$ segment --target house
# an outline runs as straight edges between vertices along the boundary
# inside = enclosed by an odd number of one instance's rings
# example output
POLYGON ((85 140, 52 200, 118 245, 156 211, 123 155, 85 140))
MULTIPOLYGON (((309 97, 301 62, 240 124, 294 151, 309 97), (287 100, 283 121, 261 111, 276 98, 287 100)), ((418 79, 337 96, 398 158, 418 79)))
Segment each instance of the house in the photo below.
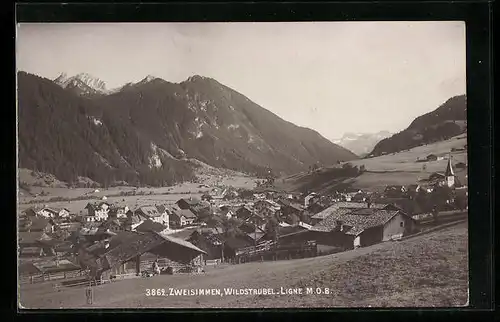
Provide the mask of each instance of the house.
POLYGON ((365 208, 384 209, 388 209, 393 207, 393 206, 386 204, 366 202, 337 202, 332 205, 324 210, 316 214, 311 217, 311 223, 313 226, 319 223, 327 217, 331 215, 332 213, 336 212, 340 209, 360 209, 365 208))
POLYGON ((245 221, 253 216, 254 211, 248 206, 245 205, 240 207, 236 210, 235 215, 238 219, 245 221))
POLYGON ((342 233, 344 236, 342 241, 345 245, 345 241, 352 240, 353 248, 366 246, 385 241, 401 238, 401 237, 415 232, 416 225, 415 220, 400 210, 393 210, 368 208, 333 213, 322 222, 312 229, 318 231, 342 233))
POLYGON ((116 218, 108 217, 108 219, 100 224, 99 228, 100 227, 105 230, 110 230, 108 231, 116 232, 120 231, 125 230, 125 227, 120 220, 116 218))
POLYGON ((143 222, 144 222, 145 219, 137 213, 133 212, 130 209, 126 214, 126 218, 124 219, 120 219, 123 228, 128 231, 132 231, 143 222))
POLYGON ((224 217, 228 219, 231 219, 234 215, 235 217, 235 212, 231 209, 227 207, 223 207, 225 208, 220 208, 218 212, 219 216, 224 217))
POLYGON ((41 209, 37 212, 37 215, 46 218, 56 218, 59 216, 59 212, 61 211, 51 208, 46 207, 41 209))
POLYGON ((38 232, 53 233, 54 231, 55 226, 53 221, 44 217, 29 217, 19 223, 19 231, 22 232, 38 232))
POLYGON ((202 255, 207 253, 191 243, 171 236, 151 231, 146 233, 124 231, 105 241, 98 242, 82 250, 78 255, 78 261, 81 267, 85 269, 89 269, 92 277, 98 280, 103 279, 109 279, 111 276, 132 273, 139 275, 142 271, 151 270, 153 260, 157 260, 161 268, 171 267, 175 271, 194 266, 201 267, 203 264, 202 255))
POLYGON ((258 243, 266 236, 266 232, 264 231, 263 227, 259 227, 259 225, 255 225, 254 223, 246 222, 241 224, 238 228, 242 233, 243 234, 238 237, 251 241, 254 245, 258 243))
POLYGON ((175 208, 171 210, 172 213, 170 217, 170 227, 181 228, 179 227, 184 227, 188 225, 192 225, 196 220, 197 218, 195 214, 189 209, 183 209, 175 208))
POLYGON ((223 260, 224 254, 224 241, 223 237, 219 234, 215 234, 211 232, 206 232, 199 230, 195 230, 190 236, 187 240, 207 253, 204 257, 204 260, 212 260, 219 259, 223 260))
POLYGON ((384 191, 384 195, 388 197, 399 197, 403 196, 406 192, 406 187, 402 185, 387 185, 384 191))
POLYGON ((146 205, 148 206, 142 206, 137 209, 136 209, 134 213, 138 215, 144 220, 150 220, 167 226, 168 228, 169 222, 169 215, 164 205, 156 206, 146 205))
POLYGON ((176 204, 179 208, 183 210, 186 209, 192 209, 190 208, 197 205, 202 201, 196 198, 191 197, 189 198, 182 198, 177 201, 176 204))
POLYGON ((52 238, 42 231, 36 232, 18 232, 18 249, 20 257, 38 257, 51 255, 55 255, 53 248, 50 247, 43 244, 43 241, 48 241, 52 239, 52 238))
POLYGON ((126 215, 129 210, 128 206, 116 206, 114 207, 110 207, 108 214, 109 217, 120 219, 120 218, 124 218, 128 217, 126 215))
POLYGON ((256 202, 255 201, 254 207, 253 207, 255 211, 264 217, 268 217, 274 215, 279 211, 280 211, 281 207, 279 204, 271 200, 260 200, 256 202))
POLYGON ((85 222, 100 221, 102 221, 107 220, 111 205, 105 202, 100 202, 102 203, 88 203, 84 209, 88 210, 87 211, 87 214, 85 214, 84 218, 83 218, 85 222))

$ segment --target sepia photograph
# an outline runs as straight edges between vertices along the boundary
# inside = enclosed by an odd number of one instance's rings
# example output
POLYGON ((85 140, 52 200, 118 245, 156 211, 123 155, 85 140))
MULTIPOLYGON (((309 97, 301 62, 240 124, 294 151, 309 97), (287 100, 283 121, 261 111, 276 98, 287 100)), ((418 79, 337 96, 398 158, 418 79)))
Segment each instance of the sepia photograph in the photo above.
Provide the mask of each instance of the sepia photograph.
POLYGON ((42 23, 18 23, 16 27, 17 143, 17 248, 18 308, 25 309, 181 308, 380 308, 467 307, 469 300, 467 103, 466 90, 466 29, 463 21, 346 21, 338 22, 42 23))

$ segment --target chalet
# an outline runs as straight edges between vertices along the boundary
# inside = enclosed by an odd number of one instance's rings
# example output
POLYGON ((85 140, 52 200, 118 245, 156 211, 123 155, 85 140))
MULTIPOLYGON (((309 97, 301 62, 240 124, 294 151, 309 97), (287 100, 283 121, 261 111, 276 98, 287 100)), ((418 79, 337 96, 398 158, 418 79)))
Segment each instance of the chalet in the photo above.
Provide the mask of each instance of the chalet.
POLYGON ((235 259, 239 256, 248 251, 246 250, 255 246, 254 242, 246 238, 235 236, 236 237, 230 236, 224 238, 224 248, 223 246, 224 254, 224 258, 229 259, 235 259))
POLYGON ((154 260, 158 260, 160 267, 164 269, 170 267, 174 271, 180 270, 194 266, 201 267, 203 264, 202 255, 207 253, 191 243, 171 236, 151 231, 146 233, 130 232, 125 231, 118 234, 107 241, 96 243, 91 246, 84 249, 79 253, 78 259, 81 267, 89 269, 94 279, 107 279, 113 276, 125 274, 134 274, 139 275, 142 271, 151 270, 151 265, 154 260))
POLYGON ((414 232, 416 225, 413 219, 400 210, 390 210, 370 208, 360 209, 333 213, 322 222, 313 228, 313 230, 327 232, 336 232, 335 237, 343 244, 352 241, 353 248, 371 245, 379 242, 397 239, 414 232))
POLYGON ((252 223, 242 223, 238 228, 242 233, 243 234, 238 237, 243 238, 249 240, 253 243, 255 244, 259 242, 266 236, 266 233, 261 226, 260 228, 259 226, 252 223))
POLYGON ((128 206, 116 206, 114 207, 110 207, 108 214, 109 217, 120 219, 121 218, 125 218, 128 216, 126 215, 129 210, 128 206))
POLYGON ((109 212, 110 208, 111 205, 105 202, 100 202, 102 203, 88 203, 85 208, 87 210, 87 214, 83 217, 85 222, 100 221, 106 220, 108 217, 109 212))
POLYGON ((196 198, 191 197, 189 198, 185 198, 179 199, 176 203, 176 204, 181 210, 190 209, 194 206, 196 206, 202 201, 196 198))
POLYGON ((268 217, 273 215, 280 211, 281 207, 279 204, 271 200, 258 200, 254 205, 254 210, 261 215, 265 217, 268 217))
POLYGON ((145 219, 137 213, 133 212, 130 209, 126 214, 126 218, 122 218, 120 219, 122 227, 125 229, 123 230, 131 231, 135 230, 135 228, 141 224, 145 219))
POLYGON ((360 209, 364 208, 383 209, 391 209, 395 207, 387 204, 374 203, 368 202, 337 202, 332 205, 326 209, 316 214, 311 217, 311 225, 315 225, 319 223, 327 217, 336 212, 340 209, 360 209))
POLYGON ((125 227, 119 219, 108 217, 108 219, 100 224, 99 228, 100 227, 105 230, 110 230, 108 231, 116 232, 120 231, 125 230, 125 227))
POLYGON ((236 211, 235 216, 239 219, 245 221, 254 215, 254 210, 247 206, 240 206, 236 211))
POLYGON ((278 201, 278 203, 281 207, 281 214, 286 217, 287 216, 291 214, 296 214, 294 215, 300 216, 303 211, 303 207, 299 204, 295 202, 286 199, 282 199, 278 201))
POLYGON ((227 207, 224 208, 219 210, 218 213, 219 216, 224 217, 228 219, 231 219, 234 215, 235 217, 235 212, 231 209, 227 207))
POLYGON ((187 209, 182 209, 174 208, 170 217, 170 226, 178 228, 193 224, 196 220, 197 218, 196 216, 191 210, 187 209))
POLYGON ((204 260, 210 260, 219 259, 223 260, 224 252, 223 254, 224 243, 224 239, 221 235, 210 232, 204 232, 199 230, 195 230, 190 236, 187 240, 207 253, 204 257, 204 260))
POLYGON ((150 220, 167 226, 168 228, 169 219, 169 215, 164 205, 156 206, 146 205, 148 206, 142 206, 137 209, 136 208, 135 214, 139 215, 143 220, 150 220))
POLYGON ((50 247, 44 245, 43 241, 48 241, 52 239, 47 233, 41 231, 37 232, 18 232, 18 249, 20 257, 39 257, 43 256, 54 255, 54 250, 50 247))
POLYGON ((53 233, 54 231, 55 226, 53 221, 44 217, 28 217, 20 223, 19 227, 19 231, 24 232, 38 232, 53 233))
POLYGON ((52 219, 59 218, 64 218, 69 217, 69 212, 66 208, 60 209, 56 209, 45 207, 38 211, 36 215, 47 218, 54 218, 52 219))

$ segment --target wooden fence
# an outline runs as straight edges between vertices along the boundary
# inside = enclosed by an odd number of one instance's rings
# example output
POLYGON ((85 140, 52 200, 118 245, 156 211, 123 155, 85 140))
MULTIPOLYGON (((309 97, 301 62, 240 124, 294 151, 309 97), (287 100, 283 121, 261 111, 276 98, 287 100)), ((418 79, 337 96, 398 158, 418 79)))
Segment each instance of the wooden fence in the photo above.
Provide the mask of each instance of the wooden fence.
POLYGON ((21 275, 19 278, 19 282, 22 284, 31 284, 44 282, 48 281, 61 280, 76 278, 82 277, 86 277, 88 276, 86 272, 82 270, 73 270, 75 271, 70 271, 50 273, 42 273, 26 275, 21 275))

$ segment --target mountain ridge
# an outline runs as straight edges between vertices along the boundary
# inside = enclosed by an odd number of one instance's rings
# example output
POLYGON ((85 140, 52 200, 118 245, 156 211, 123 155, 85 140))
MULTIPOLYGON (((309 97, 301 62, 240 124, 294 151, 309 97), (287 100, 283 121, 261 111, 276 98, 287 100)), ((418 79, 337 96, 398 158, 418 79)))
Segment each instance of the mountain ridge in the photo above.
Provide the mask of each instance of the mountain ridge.
POLYGON ((305 169, 313 163, 333 164, 339 160, 349 160, 357 157, 351 152, 332 143, 313 130, 299 127, 283 119, 254 103, 250 99, 213 79, 195 75, 180 83, 171 83, 160 78, 146 77, 147 82, 139 82, 124 86, 120 91, 103 95, 79 95, 70 89, 64 88, 51 80, 23 72, 18 72, 19 110, 20 166, 53 174, 70 182, 77 176, 86 177, 106 185, 116 181, 126 181, 132 184, 164 185, 176 181, 188 180, 193 177, 193 167, 185 158, 194 158, 211 166, 263 175, 270 169, 277 173, 291 173, 305 169))
POLYGON ((379 156, 385 154, 398 152, 410 149, 417 146, 441 141, 466 132, 467 130, 467 110, 466 95, 459 95, 451 97, 434 110, 415 118, 406 129, 387 138, 380 141, 368 156, 379 156))

